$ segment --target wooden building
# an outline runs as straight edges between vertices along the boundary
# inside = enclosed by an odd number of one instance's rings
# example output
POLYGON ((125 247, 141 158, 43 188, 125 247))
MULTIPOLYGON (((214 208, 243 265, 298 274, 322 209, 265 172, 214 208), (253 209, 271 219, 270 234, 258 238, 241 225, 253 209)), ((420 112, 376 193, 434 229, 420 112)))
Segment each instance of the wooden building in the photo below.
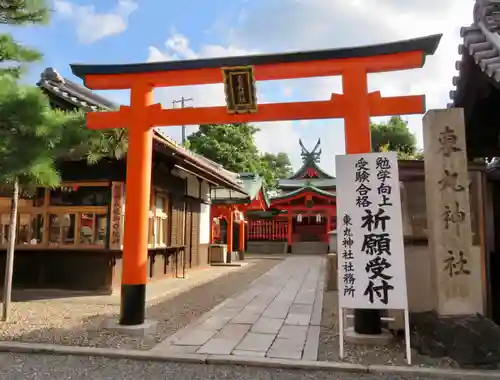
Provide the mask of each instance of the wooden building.
MULTIPOLYGON (((19 206, 19 216, 14 275, 14 286, 28 288, 55 288, 109 292, 120 283, 124 214, 124 200, 126 196, 126 161, 105 159, 92 166, 87 165, 86 161, 63 161, 58 164, 63 179, 62 187, 55 189, 39 188, 32 199, 21 199, 19 206)), ((149 279, 155 280, 171 276, 183 276, 187 271, 207 265, 211 224, 210 217, 210 192, 212 186, 226 187, 231 190, 244 192, 240 183, 204 158, 185 149, 155 130, 153 145, 153 162, 149 233, 149 279)), ((110 110, 117 108, 115 104, 60 76, 55 70, 49 68, 44 71, 38 84, 49 97, 52 105, 61 109, 110 110)), ((10 200, 9 194, 3 194, 0 198, 0 266, 4 262, 6 250, 9 224, 10 200)))
POLYGON ((288 252, 301 254, 314 253, 328 253, 329 237, 328 232, 335 229, 336 223, 336 196, 335 191, 336 185, 335 178, 320 168, 318 164, 321 157, 320 139, 312 151, 308 151, 300 141, 303 164, 299 170, 288 178, 279 181, 280 194, 271 198, 269 208, 264 212, 247 212, 249 226, 248 239, 248 250, 254 252, 288 252))

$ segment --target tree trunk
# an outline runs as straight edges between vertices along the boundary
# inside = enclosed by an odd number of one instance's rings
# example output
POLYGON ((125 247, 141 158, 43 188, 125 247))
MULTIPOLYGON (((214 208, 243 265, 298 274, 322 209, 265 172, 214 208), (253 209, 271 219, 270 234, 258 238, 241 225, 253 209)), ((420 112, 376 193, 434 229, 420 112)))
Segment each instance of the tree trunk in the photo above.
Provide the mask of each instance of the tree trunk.
POLYGON ((8 321, 10 310, 12 286, 12 282, 14 263, 14 254, 16 238, 17 224, 17 214, 19 195, 19 187, 18 178, 16 177, 14 181, 11 204, 11 210, 8 240, 8 247, 6 259, 3 301, 3 308, 2 321, 8 321))

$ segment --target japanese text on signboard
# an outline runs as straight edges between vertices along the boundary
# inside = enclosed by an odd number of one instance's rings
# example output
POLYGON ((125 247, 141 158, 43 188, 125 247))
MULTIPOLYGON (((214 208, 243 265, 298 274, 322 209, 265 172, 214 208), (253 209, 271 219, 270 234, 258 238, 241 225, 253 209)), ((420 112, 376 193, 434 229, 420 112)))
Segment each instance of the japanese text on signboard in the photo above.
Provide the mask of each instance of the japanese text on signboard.
POLYGON ((342 307, 361 308, 405 308, 407 303, 406 298, 406 281, 404 259, 399 182, 396 156, 391 153, 369 153, 371 154, 341 156, 337 158, 337 200, 339 220, 339 282, 342 307))

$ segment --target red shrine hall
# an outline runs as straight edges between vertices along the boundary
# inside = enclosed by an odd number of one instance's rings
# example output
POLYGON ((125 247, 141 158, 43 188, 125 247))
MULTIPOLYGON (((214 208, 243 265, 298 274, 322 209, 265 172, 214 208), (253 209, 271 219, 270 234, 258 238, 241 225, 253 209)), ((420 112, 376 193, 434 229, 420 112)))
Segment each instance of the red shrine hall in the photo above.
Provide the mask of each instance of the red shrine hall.
MULTIPOLYGON (((318 164, 321 157, 320 139, 310 152, 299 139, 303 164, 299 170, 288 178, 279 180, 279 190, 268 199, 262 186, 262 181, 253 185, 253 191, 245 206, 238 209, 244 213, 240 218, 247 221, 247 230, 244 234, 246 248, 249 252, 260 253, 294 253, 298 254, 317 253, 328 253, 330 232, 336 228, 336 179, 320 168, 318 164)), ((245 183, 244 188, 250 187, 245 183)))

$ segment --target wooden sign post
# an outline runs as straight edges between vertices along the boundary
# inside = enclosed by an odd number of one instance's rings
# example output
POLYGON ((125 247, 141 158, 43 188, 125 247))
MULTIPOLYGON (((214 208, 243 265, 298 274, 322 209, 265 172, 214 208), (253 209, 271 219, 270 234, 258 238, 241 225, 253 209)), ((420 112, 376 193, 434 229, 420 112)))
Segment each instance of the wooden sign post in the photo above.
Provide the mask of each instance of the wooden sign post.
POLYGON ((351 48, 293 53, 134 64, 116 65, 70 65, 74 74, 83 79, 88 88, 98 90, 131 89, 131 106, 122 106, 118 112, 97 112, 87 114, 87 124, 90 129, 129 128, 129 149, 127 159, 126 199, 121 308, 120 324, 135 325, 143 323, 145 316, 145 308, 148 218, 152 149, 152 128, 156 126, 169 126, 316 119, 344 118, 345 124, 346 153, 351 154, 371 152, 370 117, 392 115, 417 114, 425 112, 425 96, 414 96, 382 97, 380 92, 368 92, 367 75, 371 73, 401 70, 423 67, 426 55, 433 55, 440 41, 441 34, 421 38, 385 44, 351 48), (329 100, 322 101, 263 104, 256 106, 254 81, 275 80, 329 76, 342 75, 343 94, 333 94, 329 100), (232 84, 225 88, 232 94, 226 107, 207 107, 176 109, 162 109, 161 104, 153 104, 152 96, 154 87, 180 86, 222 83, 227 80, 232 84))

